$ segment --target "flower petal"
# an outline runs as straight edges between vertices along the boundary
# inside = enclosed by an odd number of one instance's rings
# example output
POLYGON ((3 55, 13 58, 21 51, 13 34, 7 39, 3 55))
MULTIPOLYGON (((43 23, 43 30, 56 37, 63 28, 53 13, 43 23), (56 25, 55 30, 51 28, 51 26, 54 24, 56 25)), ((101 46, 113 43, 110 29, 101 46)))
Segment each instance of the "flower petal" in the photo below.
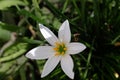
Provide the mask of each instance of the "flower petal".
POLYGON ((39 24, 39 27, 41 32, 44 37, 50 44, 54 46, 56 41, 57 42, 58 42, 58 38, 55 36, 53 32, 43 25, 41 24, 39 24))
POLYGON ((47 76, 50 72, 54 70, 54 69, 57 65, 59 62, 61 58, 61 56, 54 56, 50 58, 49 58, 44 67, 42 72, 41 77, 43 77, 47 76))
POLYGON ((37 47, 29 51, 25 56, 31 59, 45 59, 51 57, 53 55, 54 55, 53 47, 49 46, 40 46, 38 47, 37 47))
POLYGON ((74 78, 73 65, 73 61, 70 55, 64 55, 61 60, 61 66, 65 74, 72 79, 74 78))
POLYGON ((81 43, 73 42, 74 43, 69 43, 67 46, 67 52, 65 53, 72 54, 76 54, 81 52, 87 47, 85 45, 81 43))
POLYGON ((64 42, 65 43, 69 43, 71 39, 71 33, 68 20, 67 20, 65 21, 64 21, 59 30, 58 34, 60 41, 64 42))

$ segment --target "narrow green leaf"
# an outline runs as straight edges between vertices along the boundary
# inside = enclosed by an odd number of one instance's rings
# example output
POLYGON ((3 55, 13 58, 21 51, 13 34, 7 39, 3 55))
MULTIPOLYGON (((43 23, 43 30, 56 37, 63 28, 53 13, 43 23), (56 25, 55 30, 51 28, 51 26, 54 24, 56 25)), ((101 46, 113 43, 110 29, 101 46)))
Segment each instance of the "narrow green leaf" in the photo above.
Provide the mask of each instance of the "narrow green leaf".
POLYGON ((19 13, 20 14, 21 14, 28 17, 32 18, 32 19, 41 23, 44 23, 41 19, 36 16, 28 11, 24 10, 20 10, 19 13))
POLYGON ((17 32, 15 31, 19 30, 20 27, 19 27, 15 25, 8 24, 6 23, 0 22, 0 28, 13 32, 17 32))
POLYGON ((11 55, 4 57, 0 58, 0 63, 10 61, 15 59, 22 55, 26 52, 26 49, 21 49, 21 50, 15 53, 14 53, 11 55))
POLYGON ((27 5, 25 3, 19 0, 1 0, 0 3, 0 10, 3 10, 9 7, 17 5, 27 5))

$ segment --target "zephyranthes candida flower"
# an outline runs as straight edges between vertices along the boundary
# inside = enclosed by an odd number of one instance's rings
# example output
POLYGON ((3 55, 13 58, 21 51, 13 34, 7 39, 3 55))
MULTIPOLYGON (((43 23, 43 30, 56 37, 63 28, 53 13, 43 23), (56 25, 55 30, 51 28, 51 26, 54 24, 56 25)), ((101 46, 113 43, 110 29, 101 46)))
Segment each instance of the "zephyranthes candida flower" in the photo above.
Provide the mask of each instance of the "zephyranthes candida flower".
POLYGON ((52 72, 59 62, 60 62, 62 69, 67 76, 72 79, 74 78, 74 74, 73 69, 74 66, 73 61, 70 55, 79 53, 83 51, 86 47, 84 44, 76 42, 71 42, 70 44, 71 37, 71 33, 68 20, 64 21, 60 28, 58 32, 58 38, 55 36, 53 32, 43 25, 41 24, 39 24, 39 27, 41 32, 44 37, 48 42, 51 46, 39 46, 29 51, 26 55, 26 57, 30 58, 31 59, 48 59, 44 67, 42 72, 41 77, 45 77, 46 76, 51 72, 52 72))

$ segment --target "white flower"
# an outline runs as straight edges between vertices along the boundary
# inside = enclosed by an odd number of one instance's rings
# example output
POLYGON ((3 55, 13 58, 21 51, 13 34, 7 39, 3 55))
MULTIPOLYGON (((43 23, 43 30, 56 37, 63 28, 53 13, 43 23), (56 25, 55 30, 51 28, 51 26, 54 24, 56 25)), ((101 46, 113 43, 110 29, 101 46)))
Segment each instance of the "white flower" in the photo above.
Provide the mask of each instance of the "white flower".
POLYGON ((39 27, 41 32, 44 37, 48 42, 48 43, 52 45, 50 46, 39 46, 29 51, 26 55, 26 57, 30 58, 31 59, 45 59, 49 58, 48 59, 44 67, 42 72, 41 77, 45 77, 46 76, 56 67, 59 62, 60 62, 62 69, 67 76, 72 79, 74 79, 73 65, 74 67, 73 61, 70 55, 79 53, 83 51, 86 47, 84 44, 75 42, 70 43, 71 38, 71 34, 68 20, 67 20, 65 21, 64 21, 60 28, 58 32, 58 38, 55 36, 53 32, 46 27, 41 24, 39 24, 39 27))

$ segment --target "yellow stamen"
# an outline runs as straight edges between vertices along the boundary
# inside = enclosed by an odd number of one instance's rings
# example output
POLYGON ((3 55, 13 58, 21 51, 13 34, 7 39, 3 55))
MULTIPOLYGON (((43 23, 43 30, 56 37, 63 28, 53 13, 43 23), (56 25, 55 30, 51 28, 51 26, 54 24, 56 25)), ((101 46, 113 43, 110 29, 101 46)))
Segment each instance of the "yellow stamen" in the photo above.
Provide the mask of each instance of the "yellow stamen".
POLYGON ((64 48, 64 51, 68 50, 66 49, 68 48, 64 48))
POLYGON ((64 55, 65 52, 60 53, 63 55, 64 55))
POLYGON ((55 45, 56 46, 52 49, 56 52, 55 55, 55 56, 62 55, 64 55, 67 49, 64 43, 62 42, 58 43, 60 42, 56 42, 55 45))
POLYGON ((56 51, 60 50, 59 49, 55 47, 56 48, 52 48, 56 51))

